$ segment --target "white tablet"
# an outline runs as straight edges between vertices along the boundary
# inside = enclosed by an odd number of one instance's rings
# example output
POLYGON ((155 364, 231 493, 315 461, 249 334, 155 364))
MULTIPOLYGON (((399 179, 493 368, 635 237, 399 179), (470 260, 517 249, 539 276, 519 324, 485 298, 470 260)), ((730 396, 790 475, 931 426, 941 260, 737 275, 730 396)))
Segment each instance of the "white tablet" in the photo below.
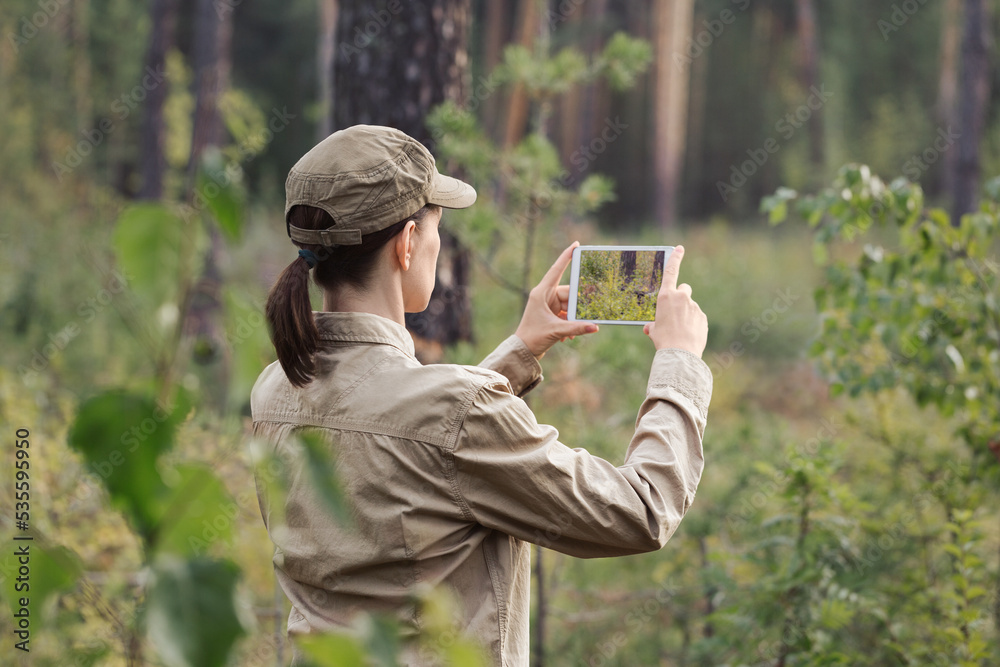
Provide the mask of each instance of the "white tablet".
POLYGON ((674 246, 579 246, 573 251, 567 319, 571 321, 586 321, 604 324, 622 324, 643 325, 654 320, 657 296, 661 284, 664 265, 674 246))

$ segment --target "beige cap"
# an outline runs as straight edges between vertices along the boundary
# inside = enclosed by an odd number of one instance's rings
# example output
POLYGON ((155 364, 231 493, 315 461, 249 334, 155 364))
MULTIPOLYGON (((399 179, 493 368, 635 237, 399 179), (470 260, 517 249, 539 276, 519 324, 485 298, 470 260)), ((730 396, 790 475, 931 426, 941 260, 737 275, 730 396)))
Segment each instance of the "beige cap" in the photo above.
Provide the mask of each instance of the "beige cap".
POLYGON ((424 145, 399 130, 381 126, 357 125, 333 133, 305 154, 292 168, 286 180, 286 224, 290 238, 301 243, 326 246, 361 244, 363 235, 384 229, 406 219, 428 203, 454 209, 470 207, 477 198, 475 189, 462 181, 438 173, 434 158, 424 145), (310 205, 327 211, 336 223, 326 230, 308 230, 293 226, 288 221, 288 213, 294 205, 310 205))

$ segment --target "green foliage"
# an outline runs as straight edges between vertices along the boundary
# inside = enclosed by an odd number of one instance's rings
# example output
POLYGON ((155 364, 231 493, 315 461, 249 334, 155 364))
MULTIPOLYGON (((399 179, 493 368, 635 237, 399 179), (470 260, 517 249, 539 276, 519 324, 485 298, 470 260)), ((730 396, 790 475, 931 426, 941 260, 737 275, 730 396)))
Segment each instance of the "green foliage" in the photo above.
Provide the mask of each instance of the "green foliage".
POLYGON ((954 224, 942 209, 925 209, 921 188, 900 178, 887 186, 864 165, 844 167, 831 188, 817 195, 799 197, 794 191, 782 190, 761 204, 775 224, 785 220, 789 203, 816 231, 817 256, 826 267, 826 282, 815 292, 823 323, 822 334, 812 348, 834 380, 835 390, 846 389, 852 396, 902 385, 921 404, 935 404, 945 415, 960 414, 963 437, 981 450, 995 435, 995 426, 1000 420, 1000 270, 994 255, 1000 241, 1000 206, 996 200, 986 200, 980 209, 954 224), (866 244, 847 259, 828 260, 839 242, 854 243, 878 230, 886 237, 866 244))
MULTIPOLYGON (((950 556, 948 584, 936 583, 933 573, 902 585, 909 598, 900 607, 918 618, 934 609, 931 636, 915 648, 895 640, 885 646, 904 660, 946 660, 948 664, 979 665, 989 658, 984 604, 975 600, 986 596, 986 589, 974 582, 983 577, 983 561, 976 553, 979 540, 974 515, 982 500, 984 479, 998 477, 993 450, 1000 416, 1000 267, 994 258, 1000 239, 998 181, 986 185, 987 198, 978 210, 955 223, 942 209, 926 209, 921 188, 900 178, 887 186, 864 166, 850 165, 842 169, 832 187, 814 196, 801 196, 785 188, 761 204, 773 223, 783 223, 792 207, 815 231, 817 260, 826 267, 825 279, 814 295, 824 325, 811 350, 833 380, 832 391, 878 396, 900 388, 919 406, 934 408, 960 443, 966 446, 980 470, 974 478, 961 470, 944 486, 939 475, 946 462, 953 465, 953 451, 943 452, 935 461, 933 452, 897 450, 899 459, 913 461, 924 479, 917 497, 924 503, 939 505, 949 521, 931 535, 936 548, 950 556), (873 239, 857 248, 863 238, 873 239)), ((875 433, 888 447, 897 447, 884 418, 875 433)), ((910 518, 891 527, 895 533, 915 520, 910 518)))
POLYGON ((198 267, 184 265, 196 253, 189 251, 185 253, 185 244, 196 249, 203 249, 205 245, 204 235, 197 226, 188 224, 170 208, 157 203, 138 203, 130 206, 123 211, 116 223, 112 242, 118 264, 127 278, 131 289, 148 303, 154 313, 168 303, 176 309, 182 298, 180 291, 183 286, 178 279, 194 271, 198 267))
POLYGON ((237 241, 241 238, 244 216, 242 208, 243 196, 238 187, 239 169, 224 164, 222 153, 218 151, 206 151, 198 174, 195 192, 195 203, 203 205, 215 220, 219 227, 230 241, 237 241))
POLYGON ((80 452, 91 467, 101 474, 113 502, 131 518, 138 532, 147 540, 152 540, 163 511, 163 505, 167 490, 157 467, 158 458, 172 447, 177 421, 176 413, 167 412, 149 398, 119 390, 111 390, 95 397, 81 405, 68 437, 70 446, 80 452))
POLYGON ((494 74, 498 82, 524 84, 532 96, 540 98, 563 94, 580 84, 604 77, 615 90, 625 90, 633 86, 652 60, 652 49, 648 42, 634 38, 623 32, 617 32, 609 40, 604 50, 588 63, 586 56, 577 49, 569 47, 562 49, 554 54, 547 53, 542 42, 533 50, 521 45, 510 45, 505 50, 502 62, 494 74))
POLYGON ((184 560, 164 557, 154 562, 151 573, 152 580, 146 611, 146 619, 149 635, 167 667, 213 667, 225 665, 230 651, 237 639, 247 632, 239 612, 236 597, 236 587, 240 574, 239 568, 231 562, 198 558, 184 560))
POLYGON ((11 540, 15 554, 21 547, 29 550, 30 576, 25 576, 19 572, 19 567, 22 563, 16 558, 0 562, 0 579, 2 579, 2 595, 6 600, 12 616, 18 613, 21 608, 20 599, 25 598, 30 599, 32 612, 43 618, 50 616, 45 613, 52 597, 67 592, 73 588, 82 572, 82 565, 77 555, 67 548, 53 544, 36 533, 21 536, 31 537, 31 540, 17 541, 11 540))
POLYGON ((616 89, 628 88, 649 65, 652 51, 647 43, 619 32, 611 38, 604 51, 588 61, 577 49, 567 48, 550 55, 547 42, 541 40, 533 50, 518 45, 508 46, 492 78, 498 82, 523 85, 536 107, 535 130, 515 145, 504 149, 490 140, 472 112, 448 101, 429 114, 428 125, 437 142, 436 152, 441 161, 462 169, 479 189, 480 197, 474 210, 448 213, 458 221, 456 235, 468 246, 478 251, 493 276, 516 276, 499 281, 525 298, 533 282, 536 237, 546 237, 554 224, 566 217, 587 215, 614 198, 612 184, 609 178, 590 173, 573 188, 574 175, 564 168, 557 149, 547 135, 548 118, 552 101, 580 86, 603 79, 616 89), (517 260, 499 261, 498 256, 512 244, 523 249, 517 260))
POLYGON ((205 465, 191 464, 181 464, 171 471, 173 477, 177 478, 173 485, 170 498, 163 511, 161 523, 158 527, 155 544, 156 553, 171 554, 184 558, 190 558, 205 555, 215 540, 227 545, 232 543, 232 530, 231 511, 227 511, 233 502, 222 482, 205 465))

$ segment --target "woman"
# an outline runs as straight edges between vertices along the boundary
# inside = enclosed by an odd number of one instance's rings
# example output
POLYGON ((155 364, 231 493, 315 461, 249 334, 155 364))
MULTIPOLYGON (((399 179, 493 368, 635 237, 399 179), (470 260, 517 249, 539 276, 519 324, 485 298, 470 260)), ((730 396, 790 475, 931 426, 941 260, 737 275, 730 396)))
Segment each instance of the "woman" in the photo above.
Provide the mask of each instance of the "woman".
POLYGON ((569 288, 558 285, 576 244, 565 250, 532 293, 518 329, 478 366, 422 365, 414 358, 412 341, 404 326, 404 313, 424 310, 433 289, 442 209, 472 206, 476 196, 469 184, 438 174, 433 157, 419 142, 392 128, 359 125, 334 133, 307 153, 292 169, 286 182, 288 235, 301 250, 272 288, 266 308, 278 359, 261 374, 252 393, 253 433, 273 443, 277 454, 295 462, 293 432, 306 427, 320 430, 329 443, 354 519, 348 527, 329 514, 301 471, 292 470, 280 526, 270 520, 271 508, 262 494, 261 509, 275 547, 275 573, 292 606, 287 628, 290 635, 345 628, 364 612, 391 612, 412 628, 421 627, 420 611, 412 602, 417 587, 447 585, 461 607, 463 632, 482 645, 495 665, 528 665, 529 542, 579 557, 603 557, 657 550, 669 539, 693 500, 703 465, 701 443, 713 379, 702 357, 708 325, 688 286, 675 284, 684 248, 678 247, 666 263, 655 321, 644 328, 656 348, 646 396, 622 467, 560 443, 555 428, 538 424, 521 397, 542 379, 538 361, 555 342, 598 331, 596 325, 564 320, 569 288), (323 312, 312 312, 307 291, 310 270, 323 292, 323 312))

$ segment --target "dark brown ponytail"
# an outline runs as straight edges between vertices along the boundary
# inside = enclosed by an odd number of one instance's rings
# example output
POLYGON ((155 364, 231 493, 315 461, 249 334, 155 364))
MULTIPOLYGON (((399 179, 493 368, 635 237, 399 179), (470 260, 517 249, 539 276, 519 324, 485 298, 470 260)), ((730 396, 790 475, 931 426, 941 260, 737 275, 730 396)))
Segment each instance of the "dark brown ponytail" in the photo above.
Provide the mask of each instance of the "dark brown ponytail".
MULTIPOLYGON (((285 269, 270 290, 265 308, 266 317, 279 362, 290 382, 297 387, 303 387, 313 379, 315 371, 313 356, 319 347, 319 334, 312 311, 308 283, 310 268, 306 260, 300 256, 285 269)), ((295 243, 301 248, 312 251, 318 260, 314 277, 316 284, 324 290, 333 290, 345 284, 364 289, 376 265, 380 250, 404 229, 409 219, 418 223, 437 206, 427 205, 413 215, 385 229, 365 235, 359 245, 329 247, 295 243)), ((321 230, 334 226, 334 221, 326 211, 315 207, 299 205, 290 209, 288 220, 294 226, 311 230, 321 230)))

